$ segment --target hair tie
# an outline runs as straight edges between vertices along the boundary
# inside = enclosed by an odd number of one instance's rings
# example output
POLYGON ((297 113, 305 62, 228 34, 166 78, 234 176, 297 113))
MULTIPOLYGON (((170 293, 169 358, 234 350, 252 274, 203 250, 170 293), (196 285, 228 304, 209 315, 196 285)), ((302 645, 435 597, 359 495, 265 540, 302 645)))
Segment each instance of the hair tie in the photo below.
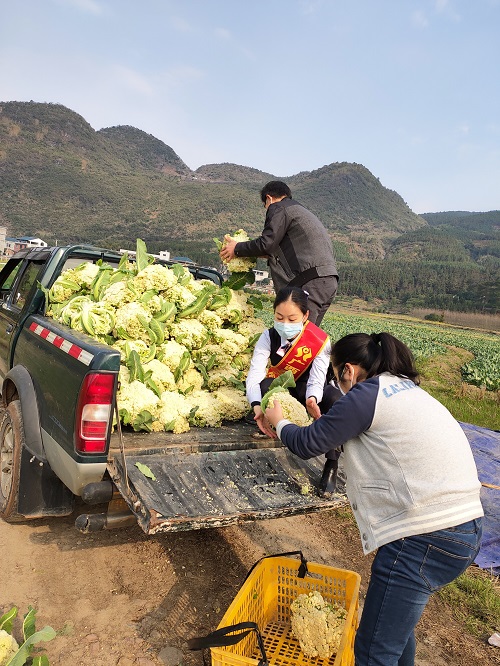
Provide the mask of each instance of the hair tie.
POLYGON ((305 290, 302 291, 306 294, 307 297, 309 297, 309 292, 305 290))
POLYGON ((378 345, 381 341, 381 337, 379 333, 372 333, 370 336, 374 343, 378 345))

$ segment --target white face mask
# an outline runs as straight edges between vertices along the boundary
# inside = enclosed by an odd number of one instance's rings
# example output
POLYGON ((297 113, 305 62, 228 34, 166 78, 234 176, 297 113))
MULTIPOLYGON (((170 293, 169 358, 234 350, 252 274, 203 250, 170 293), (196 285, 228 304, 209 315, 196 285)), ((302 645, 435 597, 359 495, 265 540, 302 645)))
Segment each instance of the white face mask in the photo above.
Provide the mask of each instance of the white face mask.
POLYGON ((303 322, 289 322, 289 323, 274 321, 274 328, 280 335, 282 337, 286 339, 291 339, 297 336, 302 330, 303 326, 303 322))

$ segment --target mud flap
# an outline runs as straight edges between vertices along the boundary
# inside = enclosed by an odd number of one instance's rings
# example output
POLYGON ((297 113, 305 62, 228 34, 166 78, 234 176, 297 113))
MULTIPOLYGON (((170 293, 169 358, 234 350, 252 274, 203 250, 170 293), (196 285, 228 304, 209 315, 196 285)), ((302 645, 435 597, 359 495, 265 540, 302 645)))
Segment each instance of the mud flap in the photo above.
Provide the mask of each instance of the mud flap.
POLYGON ((257 449, 198 452, 155 453, 126 455, 128 485, 126 481, 121 456, 114 456, 108 465, 110 475, 140 524, 145 533, 170 532, 222 526, 248 521, 313 512, 345 506, 347 499, 341 494, 321 495, 317 489, 323 470, 324 458, 302 461, 284 448, 257 449), (147 466, 146 475, 140 470, 137 464, 147 466))

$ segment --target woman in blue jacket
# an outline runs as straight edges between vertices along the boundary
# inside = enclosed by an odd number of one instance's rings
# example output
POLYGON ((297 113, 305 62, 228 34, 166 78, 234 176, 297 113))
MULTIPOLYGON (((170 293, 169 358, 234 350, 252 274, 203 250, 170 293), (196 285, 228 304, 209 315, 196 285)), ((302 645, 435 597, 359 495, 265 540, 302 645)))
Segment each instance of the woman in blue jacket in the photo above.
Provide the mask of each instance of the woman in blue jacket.
POLYGON ((414 629, 431 594, 457 577, 473 562, 479 550, 483 512, 480 500, 480 484, 470 446, 463 430, 447 409, 418 386, 418 375, 411 352, 402 342, 387 333, 373 334, 357 333, 342 338, 332 348, 332 363, 337 385, 344 395, 327 412, 309 426, 301 428, 284 419, 279 405, 266 409, 266 416, 285 445, 302 459, 311 458, 343 445, 347 492, 358 526, 365 555, 377 549, 355 645, 356 666, 413 666, 415 654, 414 629))

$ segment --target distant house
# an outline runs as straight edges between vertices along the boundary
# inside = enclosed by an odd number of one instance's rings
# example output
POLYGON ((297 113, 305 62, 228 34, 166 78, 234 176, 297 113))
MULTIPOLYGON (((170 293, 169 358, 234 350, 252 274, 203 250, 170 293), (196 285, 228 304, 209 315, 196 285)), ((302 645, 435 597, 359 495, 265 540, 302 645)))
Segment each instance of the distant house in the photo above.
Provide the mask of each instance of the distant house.
MULTIPOLYGON (((152 254, 151 256, 168 261, 170 258, 170 252, 165 250, 161 250, 158 254, 152 254)), ((135 258, 136 254, 136 251, 132 250, 121 249, 118 251, 122 254, 128 254, 128 255, 131 259, 135 258)))
POLYGON ((46 242, 39 238, 28 236, 15 238, 11 237, 5 237, 5 243, 4 254, 7 256, 11 256, 20 250, 25 249, 28 247, 47 247, 48 244, 46 242))
POLYGON ((20 237, 18 240, 22 242, 25 242, 27 247, 47 247, 48 245, 46 242, 39 238, 34 237, 30 236, 23 236, 25 237, 20 237))
POLYGON ((253 271, 255 275, 255 280, 256 282, 260 282, 268 278, 270 276, 269 275, 268 271, 264 271, 255 269, 253 271))

